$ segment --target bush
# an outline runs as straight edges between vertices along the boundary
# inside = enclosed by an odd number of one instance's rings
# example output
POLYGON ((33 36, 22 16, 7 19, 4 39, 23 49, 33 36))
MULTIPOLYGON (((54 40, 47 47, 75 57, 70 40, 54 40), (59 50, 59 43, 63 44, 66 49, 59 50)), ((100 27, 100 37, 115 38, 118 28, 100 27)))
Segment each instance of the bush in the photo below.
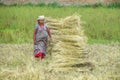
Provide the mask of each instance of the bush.
POLYGON ((42 7, 47 6, 45 3, 39 3, 36 5, 42 7))
POLYGON ((58 2, 54 2, 52 3, 48 3, 47 6, 54 7, 60 7, 61 6, 58 2))
MULTIPOLYGON (((9 6, 22 6, 22 4, 19 4, 19 3, 14 3, 10 5, 9 6)), ((8 6, 8 5, 7 6, 8 6)))
POLYGON ((0 6, 5 6, 5 4, 0 2, 0 6))
POLYGON ((35 6, 35 4, 31 3, 26 3, 28 4, 24 4, 24 6, 35 6))
POLYGON ((95 3, 97 4, 93 4, 92 7, 103 7, 103 4, 99 3, 95 3))
POLYGON ((107 6, 107 7, 112 8, 120 8, 120 2, 114 2, 116 3, 112 3, 107 6))

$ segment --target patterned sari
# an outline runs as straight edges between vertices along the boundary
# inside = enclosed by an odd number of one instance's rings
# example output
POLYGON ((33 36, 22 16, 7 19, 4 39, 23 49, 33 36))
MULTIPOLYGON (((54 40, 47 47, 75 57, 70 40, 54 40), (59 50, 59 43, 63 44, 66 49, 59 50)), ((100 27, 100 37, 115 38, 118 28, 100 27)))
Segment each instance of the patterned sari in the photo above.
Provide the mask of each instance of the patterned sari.
POLYGON ((44 58, 45 57, 48 44, 48 37, 47 26, 45 23, 43 27, 41 27, 38 23, 36 26, 36 30, 37 30, 35 35, 36 39, 36 43, 34 45, 34 56, 37 58, 42 57, 40 58, 44 58))

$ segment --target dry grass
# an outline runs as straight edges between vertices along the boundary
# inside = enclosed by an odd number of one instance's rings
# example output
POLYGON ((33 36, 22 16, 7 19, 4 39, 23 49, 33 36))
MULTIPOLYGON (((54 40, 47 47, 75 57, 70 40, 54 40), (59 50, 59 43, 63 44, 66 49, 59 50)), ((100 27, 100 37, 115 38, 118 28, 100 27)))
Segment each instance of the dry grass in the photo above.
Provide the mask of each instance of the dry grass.
POLYGON ((55 70, 56 71, 68 71, 72 70, 72 71, 76 70, 77 71, 81 71, 81 68, 80 70, 79 65, 83 64, 86 65, 83 63, 87 63, 88 66, 90 64, 88 60, 86 58, 86 54, 87 54, 84 49, 85 45, 87 41, 87 39, 85 35, 84 34, 83 27, 81 25, 82 21, 80 19, 80 15, 73 15, 62 19, 58 19, 46 18, 46 22, 48 23, 49 27, 51 27, 53 31, 51 32, 53 32, 54 40, 55 43, 52 44, 54 45, 51 51, 52 53, 52 58, 51 69, 55 70))
POLYGON ((33 57, 32 56, 31 51, 32 53, 32 47, 30 46, 33 46, 28 44, 26 45, 0 45, 0 56, 1 54, 0 61, 0 67, 1 65, 0 72, 0 80, 32 80, 30 79, 35 80, 37 80, 41 78, 41 76, 38 76, 41 74, 41 70, 40 67, 37 67, 40 65, 36 64, 36 63, 33 57))
MULTIPOLYGON (((51 63, 51 59, 48 53, 46 59, 42 62, 38 62, 34 59, 32 51, 33 51, 33 48, 31 44, 23 44, 19 45, 15 44, 0 44, 0 80, 119 80, 120 78, 120 53, 120 43, 113 43, 111 44, 99 44, 87 45, 86 49, 90 52, 89 53, 88 58, 90 58, 90 60, 94 65, 93 69, 92 71, 84 72, 76 72, 76 71, 68 73, 69 72, 58 72, 52 71, 52 72, 47 69, 47 68, 52 67, 48 64, 51 63)), ((85 67, 80 67, 82 71, 82 69, 87 68, 87 66, 85 67)))

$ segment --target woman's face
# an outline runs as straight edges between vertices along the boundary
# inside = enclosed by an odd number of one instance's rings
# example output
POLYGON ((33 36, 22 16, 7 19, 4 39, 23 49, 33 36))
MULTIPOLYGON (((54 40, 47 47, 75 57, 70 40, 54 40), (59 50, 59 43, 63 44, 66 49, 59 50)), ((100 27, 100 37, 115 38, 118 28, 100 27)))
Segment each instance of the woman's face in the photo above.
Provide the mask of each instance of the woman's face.
POLYGON ((44 24, 44 19, 42 20, 38 20, 39 25, 40 24, 44 24))

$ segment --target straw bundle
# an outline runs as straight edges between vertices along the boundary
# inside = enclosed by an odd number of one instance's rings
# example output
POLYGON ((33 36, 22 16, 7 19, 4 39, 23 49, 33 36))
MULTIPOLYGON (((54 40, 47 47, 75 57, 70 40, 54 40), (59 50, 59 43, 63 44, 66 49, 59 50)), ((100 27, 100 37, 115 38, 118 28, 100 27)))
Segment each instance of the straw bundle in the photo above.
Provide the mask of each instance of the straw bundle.
POLYGON ((85 65, 89 65, 89 63, 87 59, 86 58, 87 56, 85 51, 84 48, 87 41, 87 39, 85 35, 84 34, 83 27, 82 29, 81 23, 82 23, 80 19, 80 16, 78 15, 72 15, 74 16, 70 16, 63 19, 57 19, 47 18, 46 21, 49 26, 52 30, 52 32, 54 40, 53 47, 51 51, 52 51, 52 61, 49 67, 50 67, 50 69, 57 71, 68 71, 72 70, 81 71, 81 70, 83 71, 88 70, 87 66, 85 65))

